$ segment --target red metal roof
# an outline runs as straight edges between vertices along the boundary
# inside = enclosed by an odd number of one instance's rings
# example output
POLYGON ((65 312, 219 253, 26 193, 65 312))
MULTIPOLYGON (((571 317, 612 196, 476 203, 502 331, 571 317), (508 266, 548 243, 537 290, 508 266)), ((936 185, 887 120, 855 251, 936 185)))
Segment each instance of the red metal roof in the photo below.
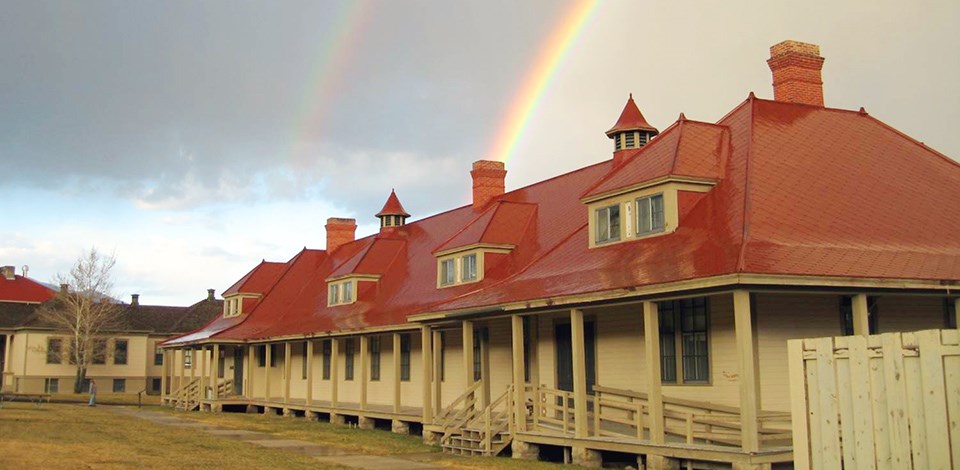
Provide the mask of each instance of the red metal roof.
POLYGON ((628 130, 647 130, 655 134, 659 131, 646 121, 633 99, 631 93, 625 106, 618 120, 614 126, 606 132, 606 135, 611 136, 615 133, 628 130))
POLYGON ((35 303, 42 303, 52 298, 56 295, 56 291, 32 279, 15 274, 12 280, 0 276, 0 302, 35 303))
POLYGON ((376 214, 376 217, 380 217, 388 215, 400 215, 408 218, 411 215, 405 211, 394 190, 390 190, 392 191, 380 212, 376 214))
MULTIPOLYGON (((617 169, 610 160, 507 193, 478 216, 469 205, 414 222, 386 235, 378 234, 351 242, 331 255, 321 250, 305 250, 284 264, 273 286, 265 291, 263 300, 235 326, 218 319, 190 341, 213 336, 226 339, 252 340, 404 324, 409 314, 468 309, 493 309, 502 304, 651 285, 735 273, 960 281, 960 169, 959 165, 866 114, 848 111, 756 99, 751 96, 716 124, 681 120, 617 169), (580 195, 601 194, 665 175, 688 175, 715 179, 717 184, 686 207, 676 232, 592 249, 588 248, 587 211, 580 195), (436 251, 488 240, 517 245, 488 269, 482 282, 436 288, 436 251), (353 304, 327 307, 326 279, 336 274, 380 274, 371 291, 353 304)), ((249 282, 261 265, 237 284, 249 282)))
POLYGON ((262 294, 268 290, 277 280, 279 276, 286 267, 285 263, 271 262, 262 261, 259 265, 254 268, 238 281, 221 294, 224 296, 240 293, 247 293, 262 294))

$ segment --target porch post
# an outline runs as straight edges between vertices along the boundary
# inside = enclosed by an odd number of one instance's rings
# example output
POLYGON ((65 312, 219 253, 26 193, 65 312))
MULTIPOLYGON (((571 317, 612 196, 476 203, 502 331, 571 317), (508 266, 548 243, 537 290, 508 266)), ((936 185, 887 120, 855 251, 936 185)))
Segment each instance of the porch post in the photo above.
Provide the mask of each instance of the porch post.
MULTIPOLYGON (((472 321, 465 319, 462 323, 462 336, 464 369, 467 389, 475 383, 475 375, 473 355, 474 345, 474 326, 472 321)), ((465 409, 468 407, 468 401, 464 401, 465 409)))
POLYGON ((190 374, 191 382, 196 379, 196 372, 198 365, 198 360, 195 348, 191 347, 191 363, 190 374))
POLYGON ((207 350, 206 346, 201 346, 200 349, 201 362, 200 379, 201 399, 206 399, 206 388, 209 384, 209 380, 207 362, 207 350))
POLYGON ((646 366, 648 375, 649 391, 648 395, 649 407, 649 418, 650 440, 655 444, 664 444, 665 440, 661 366, 658 303, 646 300, 643 304, 645 352, 646 366))
POLYGON ((359 343, 360 355, 359 353, 360 385, 360 407, 361 411, 366 411, 367 407, 367 389, 369 373, 368 369, 369 365, 369 337, 361 334, 359 343))
POLYGON ((264 369, 265 391, 265 400, 269 402, 270 396, 270 371, 273 358, 272 357, 272 344, 264 344, 265 352, 265 365, 264 369))
POLYGON ((305 345, 306 351, 306 368, 307 372, 306 377, 306 406, 312 406, 313 390, 313 366, 314 344, 314 340, 307 340, 305 345))
POLYGON ((186 349, 181 347, 180 351, 179 370, 180 371, 178 383, 178 389, 182 389, 184 385, 186 375, 185 368, 185 353, 186 349))
POLYGON ((579 438, 588 437, 586 373, 583 311, 576 309, 570 310, 571 328, 572 361, 573 377, 573 390, 575 429, 575 437, 579 438))
POLYGON ((250 345, 248 348, 248 353, 245 358, 248 366, 245 368, 245 372, 248 378, 248 383, 244 387, 244 395, 249 398, 254 398, 254 370, 256 363, 255 345, 250 345))
POLYGON ((734 309, 735 333, 738 360, 742 445, 742 450, 748 452, 755 452, 759 450, 758 420, 760 405, 759 399, 760 395, 757 368, 758 363, 755 346, 751 310, 751 300, 749 292, 745 290, 733 291, 734 309))
POLYGON ((423 397, 422 398, 422 417, 423 423, 430 423, 433 419, 433 412, 431 392, 432 390, 432 369, 433 365, 431 340, 433 335, 432 334, 431 327, 424 325, 421 328, 421 352, 423 397))
POLYGON ((433 348, 432 363, 433 371, 432 375, 433 385, 433 409, 439 414, 442 409, 442 347, 443 340, 441 331, 432 331, 433 341, 433 348))
POLYGON ((338 388, 339 374, 338 376, 339 340, 335 337, 330 338, 331 344, 331 407, 335 410, 338 403, 338 388))
MULTIPOLYGON (((167 365, 168 363, 166 355, 166 349, 161 349, 161 385, 160 389, 161 405, 165 404, 164 400, 167 394, 166 391, 167 377, 167 365)), ((3 376, 0 376, 0 385, 2 385, 3 376)))
POLYGON ((954 300, 954 316, 955 326, 960 332, 960 296, 954 300))
POLYGON ((288 405, 290 398, 291 366, 292 343, 288 341, 283 344, 285 345, 284 352, 283 388, 284 386, 283 395, 283 402, 288 405))
POLYGON ((867 336, 870 334, 869 329, 869 315, 867 298, 866 294, 857 294, 852 297, 852 311, 854 335, 863 336, 867 336))
POLYGON ((400 345, 401 341, 399 333, 392 333, 392 351, 393 383, 393 389, 394 393, 393 402, 393 413, 400 413, 401 393, 401 388, 400 371, 401 367, 400 360, 400 345))
POLYGON ((525 379, 525 368, 524 359, 525 355, 523 337, 524 339, 523 322, 523 318, 519 315, 513 315, 511 317, 513 364, 514 409, 513 413, 516 422, 514 424, 517 431, 526 431, 525 379))
POLYGON ((212 399, 218 399, 219 377, 220 351, 219 344, 214 343, 212 351, 211 374, 212 399))

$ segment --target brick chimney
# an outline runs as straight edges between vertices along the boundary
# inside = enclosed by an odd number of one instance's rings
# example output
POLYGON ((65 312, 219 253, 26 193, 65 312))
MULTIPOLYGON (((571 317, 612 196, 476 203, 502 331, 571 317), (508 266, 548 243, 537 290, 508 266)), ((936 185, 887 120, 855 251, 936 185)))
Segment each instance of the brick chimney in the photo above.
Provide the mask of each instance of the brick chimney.
POLYGON ((2 266, 0 269, 0 273, 2 273, 3 278, 7 280, 15 280, 15 266, 2 266))
POLYGON ((505 180, 506 170, 503 162, 481 160, 473 163, 471 174, 473 181, 473 207, 476 209, 481 209, 487 205, 490 201, 505 193, 505 180))
POLYGON ((60 286, 59 292, 63 295, 67 295, 69 292, 69 285, 65 283, 61 283, 60 286))
POLYGON ((355 231, 357 226, 355 219, 349 218, 328 218, 325 226, 326 230, 326 237, 327 243, 326 248, 327 252, 332 252, 342 245, 350 242, 355 239, 355 231))
POLYGON ((131 297, 131 306, 139 306, 139 294, 132 294, 131 297))
POLYGON ((767 63, 772 72, 773 78, 774 97, 776 101, 799 103, 824 107, 823 91, 821 73, 824 58, 820 56, 819 46, 802 42, 787 40, 770 47, 771 56, 767 63))
POLYGON ((205 300, 212 301, 216 300, 215 297, 215 289, 207 289, 207 299, 205 300))

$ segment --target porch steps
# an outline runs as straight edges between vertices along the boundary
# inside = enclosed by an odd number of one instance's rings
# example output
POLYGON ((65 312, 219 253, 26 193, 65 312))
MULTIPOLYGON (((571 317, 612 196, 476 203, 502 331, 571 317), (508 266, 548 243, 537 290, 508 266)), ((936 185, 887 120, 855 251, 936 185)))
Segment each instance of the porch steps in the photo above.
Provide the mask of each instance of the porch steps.
POLYGON ((509 432, 502 432, 490 437, 490 448, 487 450, 484 437, 484 431, 481 429, 473 429, 465 428, 461 430, 461 434, 454 434, 449 436, 442 444, 443 452, 455 455, 480 456, 496 456, 512 443, 512 437, 509 432))

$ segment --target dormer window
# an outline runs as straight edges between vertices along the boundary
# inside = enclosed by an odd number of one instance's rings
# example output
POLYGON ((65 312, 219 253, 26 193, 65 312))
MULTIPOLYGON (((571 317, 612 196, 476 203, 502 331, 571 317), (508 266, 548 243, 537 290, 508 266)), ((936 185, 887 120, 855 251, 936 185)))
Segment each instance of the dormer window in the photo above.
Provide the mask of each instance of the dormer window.
POLYGON ((637 235, 641 236, 653 233, 662 232, 665 225, 663 193, 652 195, 636 199, 637 229, 637 235))
POLYGON ((243 312, 243 302, 245 298, 250 298, 255 299, 259 296, 247 294, 234 294, 225 297, 225 300, 223 306, 223 316, 226 318, 238 316, 243 312))
MULTIPOLYGON (((475 248, 468 251, 461 251, 451 254, 438 257, 438 287, 446 287, 468 283, 478 282, 483 279, 483 258, 484 250, 475 248)), ((499 249, 494 249, 494 253, 503 253, 507 250, 499 249)))
POLYGON ((620 240, 620 208, 619 204, 615 204, 595 210, 596 230, 596 237, 595 239, 597 244, 620 240))
POLYGON ((450 258, 440 261, 440 284, 444 286, 456 283, 455 258, 450 258))
POLYGON ((350 279, 344 281, 328 283, 328 306, 340 305, 354 303, 354 280, 350 279))
POLYGON ((462 282, 468 282, 477 280, 477 253, 468 255, 461 257, 461 278, 462 282))

